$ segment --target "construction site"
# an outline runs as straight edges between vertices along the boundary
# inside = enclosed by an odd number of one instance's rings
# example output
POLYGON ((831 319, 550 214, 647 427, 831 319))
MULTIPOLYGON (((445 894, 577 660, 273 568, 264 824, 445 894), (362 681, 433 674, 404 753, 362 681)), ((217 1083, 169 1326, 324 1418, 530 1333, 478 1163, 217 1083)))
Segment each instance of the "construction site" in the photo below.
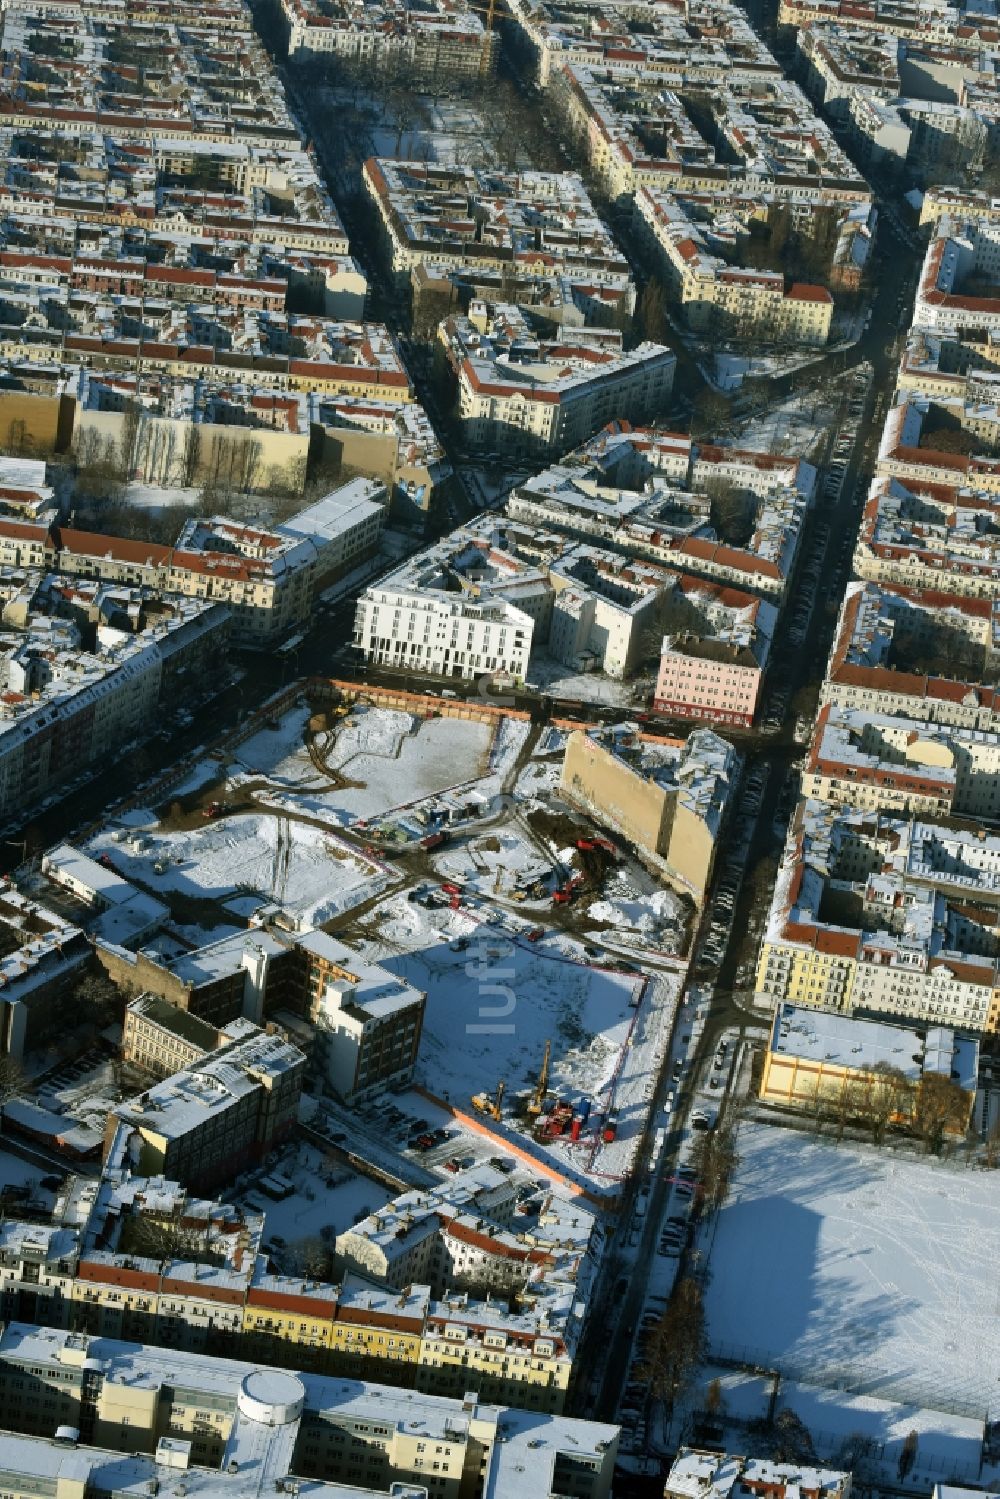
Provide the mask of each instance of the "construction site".
POLYGON ((420 698, 418 712, 370 696, 355 702, 298 697, 239 742, 207 751, 161 800, 128 809, 92 834, 86 852, 164 906, 167 919, 143 938, 143 950, 168 961, 256 926, 327 931, 428 996, 414 1081, 421 1093, 506 1148, 525 1153, 599 1193, 617 1192, 646 1136, 650 1104, 679 997, 692 912, 645 868, 628 846, 560 799, 557 790, 566 737, 562 729, 455 709, 443 700, 420 698), (456 762, 467 770, 460 785, 451 780, 456 762))

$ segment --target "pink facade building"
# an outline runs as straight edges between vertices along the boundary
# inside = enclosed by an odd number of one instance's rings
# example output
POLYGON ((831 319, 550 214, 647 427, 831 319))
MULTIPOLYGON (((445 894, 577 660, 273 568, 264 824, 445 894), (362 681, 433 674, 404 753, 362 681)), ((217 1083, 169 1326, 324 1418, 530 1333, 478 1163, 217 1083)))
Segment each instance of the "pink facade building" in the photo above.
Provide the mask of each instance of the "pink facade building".
POLYGON ((777 615, 773 605, 734 589, 722 588, 685 576, 678 587, 690 614, 683 630, 664 637, 654 702, 655 710, 675 716, 748 727, 753 725, 777 615))

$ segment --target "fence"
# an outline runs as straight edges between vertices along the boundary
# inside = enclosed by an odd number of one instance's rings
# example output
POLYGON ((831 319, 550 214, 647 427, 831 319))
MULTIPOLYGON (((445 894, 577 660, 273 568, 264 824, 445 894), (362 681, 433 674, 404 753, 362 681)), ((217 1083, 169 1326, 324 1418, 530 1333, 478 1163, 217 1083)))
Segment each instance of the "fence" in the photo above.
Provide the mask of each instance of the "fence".
POLYGON ((769 1374, 778 1373, 783 1379, 840 1391, 846 1394, 874 1397, 890 1403, 908 1404, 985 1423, 989 1418, 990 1390, 973 1374, 960 1386, 944 1382, 938 1370, 925 1376, 913 1374, 896 1376, 875 1361, 859 1355, 848 1365, 830 1364, 820 1359, 802 1364, 786 1354, 745 1344, 714 1343, 711 1349, 711 1358, 716 1361, 769 1374))

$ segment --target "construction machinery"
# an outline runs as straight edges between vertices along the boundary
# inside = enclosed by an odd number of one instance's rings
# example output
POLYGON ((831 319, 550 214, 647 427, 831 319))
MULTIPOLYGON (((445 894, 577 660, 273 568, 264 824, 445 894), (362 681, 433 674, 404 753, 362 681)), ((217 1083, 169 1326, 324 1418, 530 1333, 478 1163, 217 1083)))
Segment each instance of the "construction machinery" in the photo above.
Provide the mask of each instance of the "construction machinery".
POLYGON ((586 875, 578 874, 572 877, 552 893, 552 903, 558 905, 571 903, 577 892, 586 882, 586 875))
POLYGON ((562 1137, 569 1132, 574 1114, 573 1106, 565 1102, 556 1102, 551 1110, 537 1119, 533 1129, 533 1136, 537 1141, 544 1142, 562 1137))
POLYGON ((551 1050, 551 1040, 546 1040, 542 1064, 534 1091, 527 1104, 527 1114, 533 1118, 537 1118, 542 1112, 547 1093, 550 1066, 551 1050))
POLYGON ((480 1093, 472 1096, 471 1101, 474 1109, 496 1121, 500 1120, 502 1116, 502 1103, 506 1087, 505 1081, 501 1079, 498 1084, 494 1095, 480 1093))

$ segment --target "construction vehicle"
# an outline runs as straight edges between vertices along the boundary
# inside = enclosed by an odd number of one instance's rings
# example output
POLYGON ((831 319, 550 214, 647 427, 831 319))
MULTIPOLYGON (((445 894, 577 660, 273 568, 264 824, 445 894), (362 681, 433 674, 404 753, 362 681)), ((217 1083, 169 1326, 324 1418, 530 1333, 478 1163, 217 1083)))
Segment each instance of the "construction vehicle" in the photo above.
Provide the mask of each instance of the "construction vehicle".
POLYGON ((537 1121, 533 1131, 536 1140, 543 1142, 561 1137, 571 1129, 574 1112, 572 1106, 564 1102, 557 1102, 547 1114, 543 1114, 537 1121))
POLYGON ((595 834, 588 838, 577 839, 576 846, 580 852, 594 851, 598 849, 604 850, 615 858, 619 858, 619 852, 617 848, 610 840, 605 837, 595 834))
POLYGON ((542 1112, 542 1108, 546 1098, 550 1067, 551 1051, 551 1040, 546 1040, 542 1064, 535 1089, 527 1105, 527 1114, 536 1119, 542 1112))
POLYGON ((553 892, 552 900, 554 904, 566 904, 571 903, 576 893, 586 882, 586 875, 578 874, 568 880, 553 892))
POLYGON ((223 805, 218 801, 212 801, 202 809, 202 817, 208 820, 216 819, 222 815, 223 805))
POLYGON ((618 1124, 618 1110, 614 1108, 610 1109, 605 1117, 602 1132, 602 1139, 604 1143, 611 1143, 616 1139, 618 1124))
POLYGON ((498 1084, 494 1095, 480 1093, 472 1096, 471 1101, 474 1109, 478 1112, 486 1115, 496 1121, 500 1120, 502 1116, 502 1103, 506 1087, 505 1081, 501 1079, 498 1084))

